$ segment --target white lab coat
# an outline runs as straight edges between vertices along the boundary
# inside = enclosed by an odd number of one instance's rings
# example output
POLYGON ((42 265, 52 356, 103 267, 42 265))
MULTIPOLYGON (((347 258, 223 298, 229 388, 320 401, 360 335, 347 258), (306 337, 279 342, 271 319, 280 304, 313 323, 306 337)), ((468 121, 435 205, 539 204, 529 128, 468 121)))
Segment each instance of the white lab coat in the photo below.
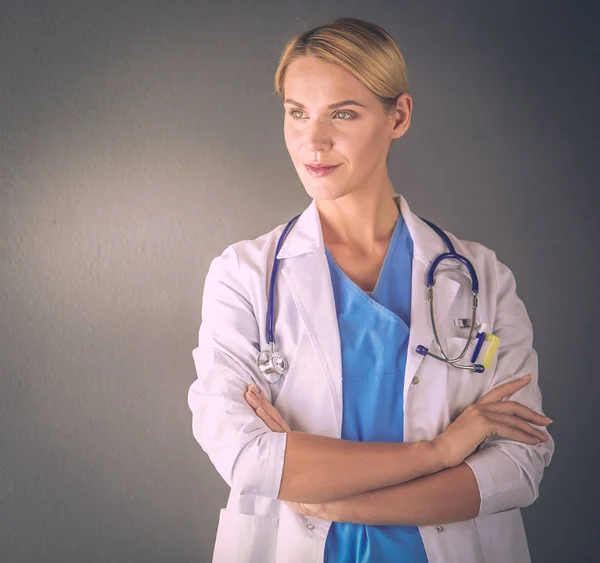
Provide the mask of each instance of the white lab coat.
MULTIPOLYGON (((322 563, 329 521, 297 514, 276 498, 280 488, 287 434, 271 432, 244 399, 245 388, 252 382, 267 395, 293 430, 340 438, 342 421, 342 373, 340 340, 331 282, 316 205, 313 200, 297 221, 277 256, 281 259, 276 293, 275 338, 277 347, 289 360, 289 370, 280 382, 270 387, 257 373, 256 358, 259 350, 267 348, 266 319, 268 287, 276 245, 284 225, 256 239, 237 242, 212 261, 206 279, 198 347, 192 350, 198 377, 190 386, 188 400, 193 416, 193 434, 231 490, 226 508, 221 510, 213 557, 215 563, 322 563)), ((403 196, 395 196, 414 243, 410 336, 404 384, 404 441, 430 440, 443 431, 456 414, 498 384, 532 372, 532 381, 512 398, 542 413, 536 353, 532 346, 532 328, 525 307, 516 294, 513 273, 481 244, 463 241, 448 233, 457 250, 473 262, 480 284, 478 319, 502 340, 492 368, 476 375, 414 352, 419 343, 435 350, 426 294, 426 271, 434 258, 447 250, 439 236, 410 210, 403 196)), ((524 563, 530 561, 520 508, 535 502, 544 468, 549 464, 554 450, 553 440, 534 446, 496 437, 485 441, 477 452, 466 460, 478 482, 482 500, 479 515, 470 521, 419 527, 430 563, 524 563)), ((469 330, 455 326, 454 319, 471 317, 471 286, 451 269, 436 278, 435 306, 437 325, 450 352, 463 348, 469 330)))

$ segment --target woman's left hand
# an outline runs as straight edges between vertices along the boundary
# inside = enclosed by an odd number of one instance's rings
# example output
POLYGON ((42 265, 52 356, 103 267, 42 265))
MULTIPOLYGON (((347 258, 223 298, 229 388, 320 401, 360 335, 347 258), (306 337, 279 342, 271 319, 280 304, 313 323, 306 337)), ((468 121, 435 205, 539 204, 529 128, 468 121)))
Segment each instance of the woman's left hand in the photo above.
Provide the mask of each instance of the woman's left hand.
MULTIPOLYGON (((262 393, 259 388, 252 384, 248 386, 245 396, 246 400, 271 431, 290 433, 291 429, 279 412, 262 393)), ((308 504, 283 501, 287 506, 299 514, 323 519, 327 519, 326 504, 308 504)))

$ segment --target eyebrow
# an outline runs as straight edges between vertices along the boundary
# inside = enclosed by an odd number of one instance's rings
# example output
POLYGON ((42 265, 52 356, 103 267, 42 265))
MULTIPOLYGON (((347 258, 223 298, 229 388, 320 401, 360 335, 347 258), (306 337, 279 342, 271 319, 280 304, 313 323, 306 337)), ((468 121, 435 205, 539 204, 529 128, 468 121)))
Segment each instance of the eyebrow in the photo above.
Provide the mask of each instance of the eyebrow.
MULTIPOLYGON (((343 106, 353 105, 365 108, 366 106, 356 101, 352 100, 346 100, 329 105, 327 109, 336 109, 343 106)), ((289 103, 297 106, 301 108, 305 109, 304 105, 294 100, 290 99, 286 99, 283 104, 289 103)))

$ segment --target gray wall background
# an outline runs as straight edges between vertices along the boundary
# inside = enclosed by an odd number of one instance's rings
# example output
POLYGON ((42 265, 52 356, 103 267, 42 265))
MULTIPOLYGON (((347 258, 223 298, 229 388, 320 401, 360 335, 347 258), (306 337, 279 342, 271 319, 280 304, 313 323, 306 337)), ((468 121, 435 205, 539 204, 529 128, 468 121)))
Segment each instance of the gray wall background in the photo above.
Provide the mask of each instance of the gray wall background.
POLYGON ((289 160, 283 140, 281 105, 271 83, 281 48, 293 34, 344 15, 366 18, 384 26, 396 39, 406 58, 415 104, 411 129, 394 147, 389 164, 392 181, 416 211, 460 236, 489 245, 512 269, 534 325, 545 411, 554 419, 555 457, 543 480, 539 501, 523 511, 533 559, 538 562, 591 561, 598 552, 598 453, 595 416, 599 394, 597 350, 592 349, 597 331, 598 228, 599 12, 596 3, 532 1, 352 1, 218 2, 121 0, 97 2, 17 0, 0 2, 0 561, 5 562, 190 562, 211 560, 219 508, 225 505, 228 489, 194 439, 185 395, 195 376, 191 354, 196 341, 204 279, 210 260, 232 242, 261 235, 300 211, 310 202, 289 160))

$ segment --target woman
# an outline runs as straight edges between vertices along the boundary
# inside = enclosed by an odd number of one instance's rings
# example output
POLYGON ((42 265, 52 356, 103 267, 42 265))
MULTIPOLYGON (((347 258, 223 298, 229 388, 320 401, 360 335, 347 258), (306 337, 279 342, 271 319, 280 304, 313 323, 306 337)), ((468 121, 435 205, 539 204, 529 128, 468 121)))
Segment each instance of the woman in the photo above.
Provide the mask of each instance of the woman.
POLYGON ((409 129, 412 107, 404 61, 393 39, 380 26, 347 17, 296 36, 283 52, 274 82, 285 107, 284 130, 287 149, 312 203, 284 233, 284 224, 255 240, 234 243, 211 263, 205 286, 199 344, 193 353, 198 375, 188 394, 195 436, 231 489, 227 507, 221 510, 213 560, 220 562, 422 561, 459 562, 526 562, 530 557, 519 508, 535 501, 544 467, 549 464, 555 444, 544 429, 551 421, 542 414, 530 320, 516 292, 513 274, 485 247, 436 230, 411 212, 405 199, 395 193, 387 172, 388 147, 409 129), (440 356, 430 319, 426 274, 437 256, 448 251, 449 244, 473 264, 479 283, 479 306, 472 318, 472 284, 458 260, 441 261, 435 274, 435 322, 444 352, 453 360, 466 350, 460 361, 449 364, 425 352, 424 345, 440 356), (290 362, 280 375, 258 353, 271 348, 290 362), (494 334, 475 355, 475 332, 494 334), (266 323, 270 294, 274 305, 272 339, 266 323), (471 371, 476 359, 485 356, 487 363, 482 374, 471 371), (276 258, 277 267, 271 295, 270 280, 276 258), (501 345, 494 356, 492 347, 499 337, 501 345))

